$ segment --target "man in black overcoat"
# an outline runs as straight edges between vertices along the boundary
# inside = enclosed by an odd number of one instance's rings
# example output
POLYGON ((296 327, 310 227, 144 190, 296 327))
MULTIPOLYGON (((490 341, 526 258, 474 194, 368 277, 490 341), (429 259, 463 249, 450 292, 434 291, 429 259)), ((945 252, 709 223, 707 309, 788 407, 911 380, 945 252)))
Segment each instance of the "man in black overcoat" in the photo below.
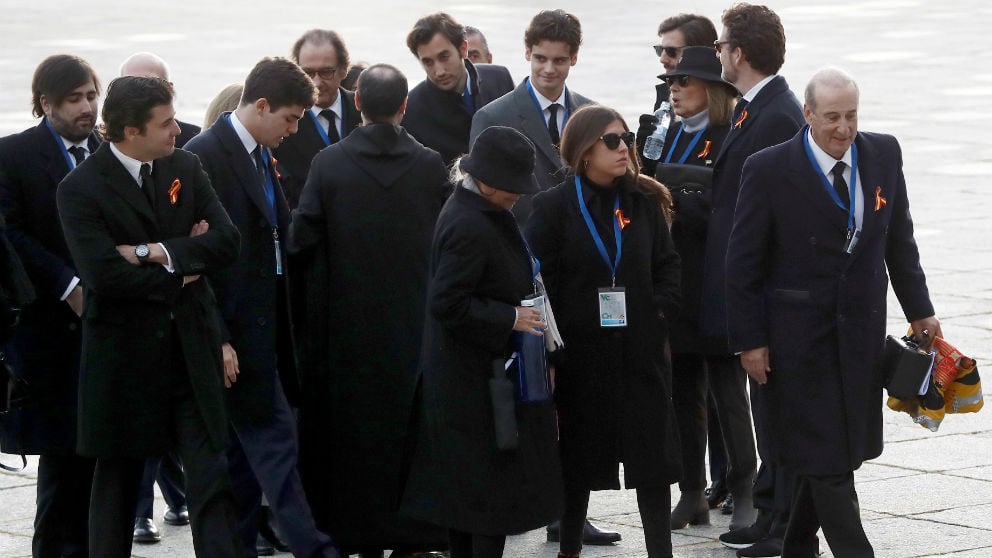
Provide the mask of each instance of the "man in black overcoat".
MULTIPOLYGON (((313 29, 304 33, 294 44, 291 57, 313 81, 318 90, 315 102, 299 122, 298 132, 288 137, 272 152, 278 163, 280 178, 290 210, 296 207, 314 155, 319 151, 345 137, 361 124, 361 118, 354 104, 354 94, 340 86, 349 69, 349 54, 343 39, 333 30, 313 29)), ((292 402, 295 394, 288 394, 292 402)))
POLYGON ((66 241, 84 287, 84 299, 77 449, 81 455, 98 458, 93 478, 89 531, 91 556, 122 558, 129 556, 138 485, 145 459, 178 448, 186 473, 194 547, 198 556, 241 558, 245 552, 236 536, 235 506, 227 474, 226 447, 227 421, 223 398, 219 321, 213 291, 201 275, 218 270, 236 260, 239 237, 195 156, 173 148, 178 134, 171 87, 164 79, 122 76, 110 84, 102 112, 107 142, 61 182, 56 196, 66 241))
POLYGON ((373 65, 360 76, 356 96, 365 124, 339 143, 317 154, 290 228, 290 252, 310 272, 301 295, 307 302, 310 323, 304 327, 300 340, 304 399, 301 407, 306 487, 319 525, 333 532, 344 550, 377 557, 384 548, 405 551, 441 549, 447 545, 443 530, 396 516, 410 456, 408 450, 425 306, 430 243, 434 224, 450 189, 444 164, 438 153, 421 145, 399 126, 406 106, 407 80, 396 68, 386 65, 373 65))
POLYGON ((874 557, 861 523, 852 472, 882 452, 882 379, 880 367, 886 329, 886 293, 889 278, 913 332, 931 338, 940 334, 914 239, 899 145, 892 136, 857 131, 859 89, 853 79, 840 70, 830 68, 816 72, 806 89, 804 113, 809 126, 786 143, 759 152, 746 161, 727 260, 731 342, 749 376, 760 385, 763 419, 769 427, 769 457, 777 467, 787 468, 796 476, 791 515, 781 555, 804 558, 818 556, 816 532, 821 526, 835 557, 874 557))
POLYGON ((37 294, 35 301, 23 309, 20 328, 5 350, 14 373, 28 384, 29 398, 18 422, 5 425, 4 451, 40 455, 33 550, 34 557, 86 556, 89 492, 94 460, 76 455, 76 420, 83 288, 62 232, 56 201, 58 182, 99 147, 99 138, 93 131, 96 121, 100 82, 88 62, 72 55, 56 55, 45 59, 36 69, 32 85, 34 115, 44 118, 38 126, 0 140, 0 207, 7 222, 7 236, 22 261, 37 294))
MULTIPOLYGON (((731 121, 731 127, 714 164, 711 205, 704 259, 700 327, 708 351, 707 365, 711 376, 732 376, 737 385, 738 395, 735 399, 742 408, 727 411, 728 416, 745 415, 747 406, 746 375, 728 346, 727 331, 728 309, 725 291, 727 245, 738 195, 741 170, 747 157, 763 148, 786 141, 798 131, 802 122, 802 108, 783 77, 776 75, 784 61, 785 47, 784 29, 778 16, 766 7, 741 3, 725 11, 722 17, 723 28, 716 45, 723 70, 722 77, 737 87, 742 94, 731 121)), ((746 549, 745 555, 766 556, 763 552, 777 550, 784 530, 788 506, 788 482, 771 467, 765 449, 767 438, 765 425, 756 420, 755 431, 758 453, 762 461, 753 489, 753 501, 748 498, 747 479, 737 479, 729 488, 734 498, 734 514, 728 531, 720 540, 731 548, 746 549), (761 511, 754 525, 755 507, 761 511), (747 547, 760 542, 762 546, 752 549, 747 547), (785 517, 775 522, 776 514, 785 517)), ((751 410, 761 407, 761 399, 756 386, 751 385, 751 410)), ((728 437, 727 442, 751 438, 743 433, 728 437)), ((728 428, 741 427, 740 421, 728 421, 728 428)))
POLYGON ((407 37, 407 45, 425 71, 426 79, 410 91, 407 110, 402 125, 413 137, 426 146, 439 152, 447 165, 468 151, 469 137, 473 116, 477 110, 512 90, 514 86, 508 70, 502 66, 487 64, 473 64, 467 57, 468 47, 465 28, 446 13, 436 12, 417 21, 407 37))
POLYGON ((284 394, 280 375, 296 377, 290 328, 285 240, 290 216, 270 150, 297 130, 297 124, 314 100, 315 86, 296 64, 284 58, 265 58, 247 75, 240 105, 235 112, 221 114, 213 126, 189 143, 186 149, 198 155, 219 197, 241 234, 241 252, 236 264, 210 275, 223 321, 221 327, 228 406, 233 434, 229 453, 232 483, 240 505, 241 535, 246 546, 255 545, 262 517, 261 502, 263 493, 280 525, 283 538, 297 557, 337 557, 331 538, 316 529, 296 466, 298 453, 295 419, 284 394))

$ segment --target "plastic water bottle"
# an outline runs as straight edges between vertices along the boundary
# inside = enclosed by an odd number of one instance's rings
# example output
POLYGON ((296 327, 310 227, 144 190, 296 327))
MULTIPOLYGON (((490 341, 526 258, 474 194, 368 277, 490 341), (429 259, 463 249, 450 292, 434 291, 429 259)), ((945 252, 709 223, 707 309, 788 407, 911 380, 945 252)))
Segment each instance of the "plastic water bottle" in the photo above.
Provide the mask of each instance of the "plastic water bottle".
POLYGON ((669 102, 665 101, 660 104, 659 108, 655 113, 658 123, 654 132, 646 138, 643 153, 644 157, 652 160, 657 161, 661 158, 664 150, 666 137, 671 121, 671 106, 669 102))

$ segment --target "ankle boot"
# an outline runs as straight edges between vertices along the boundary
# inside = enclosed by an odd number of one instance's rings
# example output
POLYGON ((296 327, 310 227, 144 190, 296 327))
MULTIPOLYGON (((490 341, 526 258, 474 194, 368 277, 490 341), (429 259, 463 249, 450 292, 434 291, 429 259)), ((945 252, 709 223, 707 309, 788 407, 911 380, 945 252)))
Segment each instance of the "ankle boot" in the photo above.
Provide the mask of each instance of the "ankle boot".
POLYGON ((730 530, 746 527, 754 523, 757 517, 757 511, 754 507, 752 498, 737 497, 735 494, 734 499, 734 504, 732 516, 730 524, 730 530))
POLYGON ((682 529, 689 525, 710 525, 709 512, 709 507, 703 491, 696 491, 687 491, 682 493, 680 499, 671 514, 670 526, 672 530, 682 529))

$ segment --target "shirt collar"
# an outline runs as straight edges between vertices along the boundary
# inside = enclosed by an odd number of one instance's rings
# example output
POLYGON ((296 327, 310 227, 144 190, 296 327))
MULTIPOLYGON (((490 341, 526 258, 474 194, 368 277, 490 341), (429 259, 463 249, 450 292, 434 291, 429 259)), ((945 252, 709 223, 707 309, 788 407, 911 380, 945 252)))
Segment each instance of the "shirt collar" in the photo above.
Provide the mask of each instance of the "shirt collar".
POLYGON ((463 60, 466 71, 466 80, 465 89, 462 94, 473 95, 473 88, 472 84, 473 76, 473 72, 470 68, 471 62, 467 58, 463 60))
POLYGON ((567 94, 567 86, 563 88, 561 95, 555 100, 550 100, 543 96, 536 87, 530 86, 542 110, 548 110, 551 104, 556 103, 563 107, 565 106, 565 98, 567 94))
POLYGON ((249 154, 253 153, 258 143, 240 120, 236 111, 230 114, 229 122, 246 150, 249 154))
POLYGON ((72 147, 79 147, 83 149, 88 156, 90 152, 88 145, 88 137, 84 139, 79 142, 74 143, 62 136, 60 134, 59 137, 63 143, 68 152, 72 147))
MULTIPOLYGON (((110 143, 110 150, 121 163, 136 182, 140 188, 141 185, 140 170, 143 162, 129 157, 119 150, 115 143, 110 143)), ((151 166, 155 163, 152 161, 146 163, 151 166)))
MULTIPOLYGON (((329 109, 333 112, 338 120, 340 120, 342 116, 342 109, 343 105, 342 98, 343 96, 339 89, 339 93, 336 98, 334 102, 329 106, 325 109, 329 109)), ((311 109, 315 117, 316 116, 320 116, 320 112, 322 112, 325 108, 321 108, 315 105, 311 109)))
MULTIPOLYGON (((824 175, 829 175, 838 161, 832 156, 819 147, 814 140, 810 128, 806 131, 808 143, 817 163, 824 175)), ((849 147, 840 160, 846 164, 848 169, 852 167, 852 149, 849 147)))
POLYGON ((763 88, 771 81, 777 76, 774 74, 764 78, 751 88, 747 93, 742 96, 742 99, 748 102, 753 101, 760 91, 763 88))

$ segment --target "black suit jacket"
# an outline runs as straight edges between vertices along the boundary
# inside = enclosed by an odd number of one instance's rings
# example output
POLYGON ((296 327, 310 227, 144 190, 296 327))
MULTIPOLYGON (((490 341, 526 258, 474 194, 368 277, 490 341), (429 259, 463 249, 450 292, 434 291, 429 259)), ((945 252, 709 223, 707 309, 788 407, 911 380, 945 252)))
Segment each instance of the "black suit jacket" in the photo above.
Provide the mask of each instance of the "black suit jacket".
MULTIPOLYGON (((458 157, 468 152, 473 115, 465 110, 461 94, 439 89, 430 80, 426 79, 410 91, 406 113, 402 123, 405 129, 422 144, 440 153, 446 165, 450 165, 458 157)), ((477 110, 512 90, 514 86, 508 70, 502 66, 486 64, 475 65, 466 59, 464 63, 469 75, 473 101, 477 110)))
POLYGON ((177 123, 180 127, 181 131, 180 135, 175 138, 175 148, 183 148, 187 142, 188 142, 201 132, 201 128, 199 126, 189 123, 177 120, 177 123))
MULTIPOLYGON (((71 171, 65 154, 44 120, 37 126, 0 140, 0 208, 7 222, 7 236, 21 259, 37 294, 36 301, 25 308, 21 318, 21 327, 7 348, 8 357, 15 373, 29 383, 32 403, 19 433, 24 452, 51 455, 72 453, 75 449, 76 431, 76 410, 80 341, 80 320, 61 298, 77 273, 63 235, 56 204, 57 185, 71 171)), ((99 145, 99 138, 93 133, 88 141, 91 154, 99 145)))
MULTIPOLYGON (((530 93, 525 79, 514 90, 477 111, 473 119, 470 135, 470 145, 474 143, 479 134, 488 127, 498 125, 515 128, 529 138, 535 144, 536 156, 535 175, 542 191, 550 189, 563 181, 567 174, 558 149, 552 144, 547 126, 540 111, 530 93)), ((531 196, 523 196, 514 206, 513 211, 519 222, 524 223, 531 212, 531 196)), ((582 106, 594 102, 584 96, 566 89, 567 102, 573 113, 582 106)))
POLYGON ((772 459, 802 474, 825 475, 848 473, 882 452, 882 380, 879 366, 886 330, 886 298, 889 277, 908 321, 934 315, 914 238, 899 145, 892 136, 862 132, 857 135, 859 182, 865 201, 861 238, 850 256, 844 252, 848 213, 836 206, 805 152, 803 141, 805 130, 786 143, 759 152, 745 162, 739 200, 727 258, 727 282, 731 351, 769 346, 771 366, 768 383, 760 387, 772 459))
MULTIPOLYGON (((278 162, 278 169, 283 189, 290 209, 297 207, 300 194, 306 181, 312 159, 316 153, 326 146, 310 115, 304 115, 299 124, 297 133, 289 136, 283 142, 273 153, 278 162)), ((353 92, 340 88, 339 93, 342 97, 342 138, 362 124, 361 116, 355 105, 353 92)))
MULTIPOLYGON (((236 383, 226 391, 232 420, 262 421, 271 419, 276 382, 280 380, 277 365, 289 376, 294 376, 292 350, 277 352, 277 328, 288 324, 287 316, 277 316, 277 310, 286 315, 287 307, 276 300, 287 283, 276 277, 276 256, 270 206, 262 188, 251 157, 228 120, 232 113, 223 113, 213 125, 187 145, 188 150, 198 155, 219 198, 241 235, 240 255, 236 263, 210 275, 210 281, 215 290, 223 321, 221 328, 224 342, 230 342, 238 356, 240 372, 236 383)), ((284 248, 290 216, 288 207, 277 177, 273 177, 275 189, 276 227, 284 248)), ((287 272, 285 258, 281 253, 283 272, 287 272)))
POLYGON ((704 262, 702 304, 700 324, 702 334, 707 338, 710 349, 717 354, 727 354, 727 310, 724 282, 726 271, 727 246, 738 196, 742 168, 747 157, 764 148, 787 141, 800 129, 804 120, 800 104, 782 76, 776 76, 760 90, 754 99, 747 107, 747 115, 738 126, 733 122, 714 165, 710 220, 708 226, 704 262))
POLYGON ((79 454, 95 457, 147 457, 160 455, 173 448, 170 396, 175 374, 187 374, 202 418, 215 451, 226 447, 227 422, 223 399, 219 322, 214 293, 204 278, 183 286, 184 276, 211 273, 233 263, 237 256, 239 236, 195 156, 181 149, 154 161, 153 174, 156 202, 154 210, 136 182, 105 143, 58 186, 57 201, 66 240, 85 288, 86 301, 83 316, 83 348, 80 370, 79 454), (169 253, 176 273, 170 273, 161 265, 132 265, 116 252, 115 245, 162 242, 169 253), (199 220, 207 220, 211 230, 197 237, 189 237, 190 228, 199 220), (169 189, 179 186, 177 203, 170 203, 169 189))

